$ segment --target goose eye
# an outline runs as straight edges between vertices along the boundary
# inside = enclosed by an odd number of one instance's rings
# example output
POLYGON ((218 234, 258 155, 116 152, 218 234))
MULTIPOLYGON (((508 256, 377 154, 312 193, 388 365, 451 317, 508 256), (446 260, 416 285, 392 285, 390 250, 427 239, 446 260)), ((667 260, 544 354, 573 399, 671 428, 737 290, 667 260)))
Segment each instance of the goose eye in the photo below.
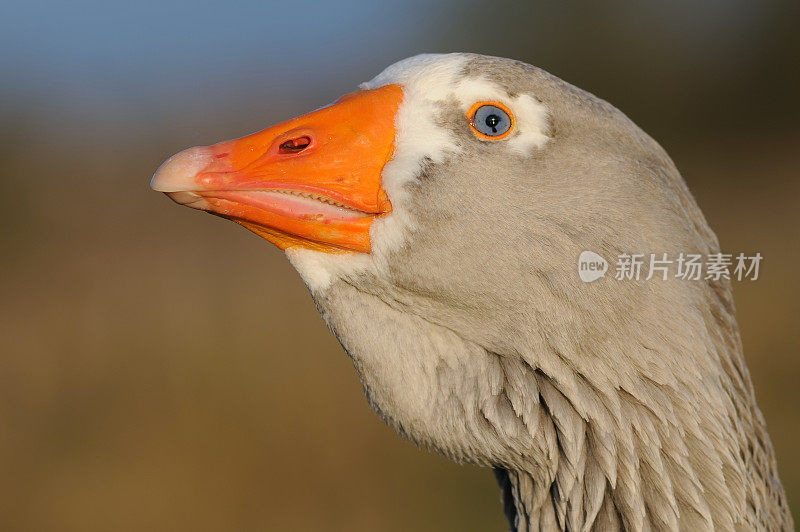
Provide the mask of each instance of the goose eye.
POLYGON ((497 139, 503 138, 509 134, 513 127, 513 117, 510 111, 500 104, 496 103, 480 103, 473 106, 468 115, 470 120, 470 124, 474 131, 479 136, 484 138, 497 139))

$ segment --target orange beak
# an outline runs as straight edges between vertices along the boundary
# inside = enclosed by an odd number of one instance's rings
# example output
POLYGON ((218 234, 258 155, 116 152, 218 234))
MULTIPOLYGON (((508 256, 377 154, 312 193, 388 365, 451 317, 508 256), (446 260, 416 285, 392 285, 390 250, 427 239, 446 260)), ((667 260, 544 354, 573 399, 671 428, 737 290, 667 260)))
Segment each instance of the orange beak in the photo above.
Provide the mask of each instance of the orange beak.
POLYGON ((377 89, 349 94, 332 105, 239 139, 182 151, 163 163, 152 178, 151 187, 168 195, 178 203, 213 213, 235 221, 283 249, 298 246, 328 252, 354 251, 367 253, 371 250, 369 229, 375 218, 391 213, 391 204, 381 185, 381 171, 394 153, 395 115, 402 99, 402 88, 397 85, 388 85, 377 89))

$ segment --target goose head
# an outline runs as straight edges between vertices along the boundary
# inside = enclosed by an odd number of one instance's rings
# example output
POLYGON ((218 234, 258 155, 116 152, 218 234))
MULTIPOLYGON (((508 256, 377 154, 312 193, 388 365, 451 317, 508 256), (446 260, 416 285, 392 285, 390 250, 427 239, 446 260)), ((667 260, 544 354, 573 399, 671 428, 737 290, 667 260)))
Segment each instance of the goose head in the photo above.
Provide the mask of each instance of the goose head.
POLYGON ((493 467, 504 491, 505 509, 514 529, 599 527, 708 529, 790 522, 772 451, 743 360, 728 283, 724 280, 649 279, 618 281, 609 276, 584 284, 578 276, 577 259, 586 250, 612 261, 622 253, 714 253, 719 245, 677 170, 662 148, 613 106, 537 68, 511 60, 468 54, 418 55, 395 64, 333 104, 243 138, 180 152, 162 165, 152 179, 152 188, 187 206, 229 218, 283 249, 309 289, 324 319, 352 359, 372 408, 402 435, 452 458, 493 467))

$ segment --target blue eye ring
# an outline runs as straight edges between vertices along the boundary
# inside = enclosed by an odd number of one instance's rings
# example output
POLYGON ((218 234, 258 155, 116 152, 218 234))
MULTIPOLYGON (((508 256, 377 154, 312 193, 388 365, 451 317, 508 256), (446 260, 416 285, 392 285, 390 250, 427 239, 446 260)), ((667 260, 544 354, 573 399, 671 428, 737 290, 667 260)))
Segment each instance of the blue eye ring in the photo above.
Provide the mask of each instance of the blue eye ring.
POLYGON ((467 113, 467 117, 474 134, 482 139, 489 140, 500 140, 506 138, 513 132, 515 123, 514 115, 507 106, 499 102, 493 101, 483 101, 474 104, 467 113))

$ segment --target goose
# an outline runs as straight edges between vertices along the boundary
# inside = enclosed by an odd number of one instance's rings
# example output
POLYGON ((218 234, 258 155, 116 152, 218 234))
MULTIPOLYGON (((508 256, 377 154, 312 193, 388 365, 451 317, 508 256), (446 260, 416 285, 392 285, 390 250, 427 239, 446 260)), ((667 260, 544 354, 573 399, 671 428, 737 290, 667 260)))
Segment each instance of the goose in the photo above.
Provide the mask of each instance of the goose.
POLYGON ((420 55, 397 62, 335 103, 240 139, 187 149, 168 159, 154 174, 150 186, 178 203, 230 219, 281 248, 306 285, 320 313, 353 362, 371 408, 402 436, 452 459, 492 468, 500 487, 502 506, 512 530, 793 530, 793 522, 778 475, 775 456, 743 356, 728 278, 687 280, 672 276, 619 280, 608 274, 590 283, 580 281, 575 260, 585 249, 609 260, 626 253, 718 254, 719 243, 666 151, 614 106, 534 66, 508 59, 459 53, 420 55))

